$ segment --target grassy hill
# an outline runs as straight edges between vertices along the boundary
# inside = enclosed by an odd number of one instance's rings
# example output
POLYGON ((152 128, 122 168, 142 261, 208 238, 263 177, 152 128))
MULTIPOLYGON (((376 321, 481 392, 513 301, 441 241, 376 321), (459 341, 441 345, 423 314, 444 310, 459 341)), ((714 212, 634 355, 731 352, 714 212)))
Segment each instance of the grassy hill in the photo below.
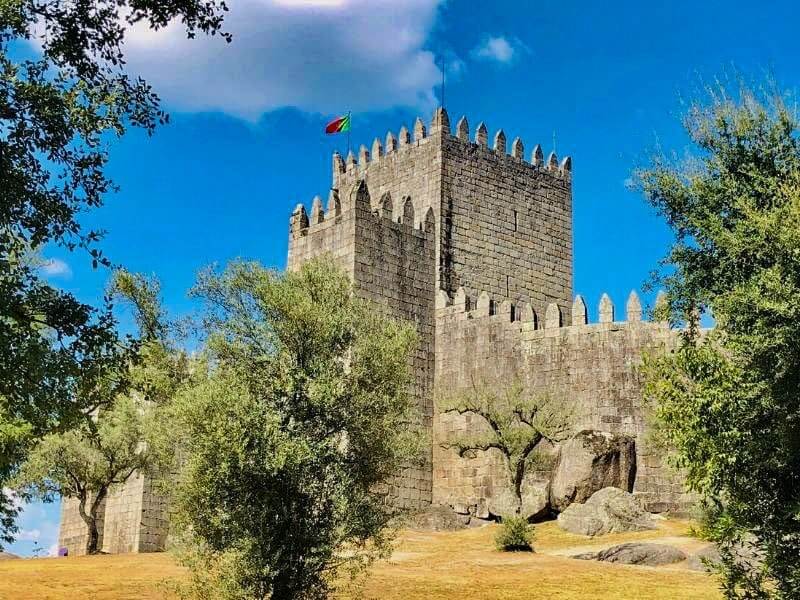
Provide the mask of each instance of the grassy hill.
MULTIPOLYGON (((502 599, 533 598, 567 600, 586 600, 599 598, 640 600, 721 599, 713 578, 705 574, 687 570, 683 564, 655 568, 597 563, 570 559, 570 555, 594 548, 598 549, 629 541, 649 541, 669 543, 691 554, 704 544, 686 536, 687 523, 665 520, 655 532, 609 535, 593 540, 564 533, 553 522, 537 526, 536 554, 502 553, 493 549, 494 526, 453 532, 427 532, 403 531, 391 560, 376 565, 364 582, 363 597, 378 599, 502 599)), ((11 600, 62 600, 78 598, 97 600, 145 600, 168 597, 164 582, 182 577, 184 572, 168 554, 146 554, 4 561, 0 566, 0 598, 11 600)))

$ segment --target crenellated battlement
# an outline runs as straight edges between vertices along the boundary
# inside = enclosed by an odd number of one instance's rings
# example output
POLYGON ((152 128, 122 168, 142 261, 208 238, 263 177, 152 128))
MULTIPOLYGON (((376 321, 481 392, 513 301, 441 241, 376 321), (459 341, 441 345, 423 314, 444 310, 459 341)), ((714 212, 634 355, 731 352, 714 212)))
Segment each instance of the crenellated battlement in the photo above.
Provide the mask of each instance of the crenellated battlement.
MULTIPOLYGON (((617 319, 614 305, 608 294, 602 294, 598 304, 598 322, 589 323, 587 306, 582 295, 576 295, 572 304, 570 325, 565 325, 565 315, 557 303, 548 303, 543 314, 539 315, 530 302, 520 299, 514 301, 507 298, 496 298, 484 290, 471 298, 463 287, 459 287, 452 298, 443 290, 437 291, 436 306, 437 317, 449 322, 473 319, 489 319, 499 322, 519 322, 522 331, 551 331, 561 329, 568 329, 572 332, 578 332, 580 328, 596 329, 611 325, 649 323, 644 317, 642 304, 636 291, 631 291, 625 305, 625 319, 617 319)), ((667 301, 664 292, 659 292, 656 299, 655 312, 667 301)), ((667 325, 666 322, 654 321, 655 324, 667 325)))
POLYGON ((359 147, 357 155, 350 151, 345 159, 335 151, 332 160, 332 188, 338 189, 347 182, 368 177, 372 169, 392 166, 399 160, 413 160, 419 148, 434 144, 441 144, 443 140, 457 140, 465 146, 472 146, 474 150, 482 149, 484 157, 514 162, 529 167, 531 176, 542 173, 567 181, 571 181, 572 165, 571 157, 566 156, 559 162, 555 152, 551 152, 545 162, 541 146, 537 144, 531 153, 529 162, 525 162, 523 141, 518 137, 513 140, 510 155, 507 151, 506 134, 502 129, 496 131, 491 149, 488 144, 488 129, 482 121, 476 129, 474 140, 470 141, 469 123, 464 115, 459 119, 455 135, 451 134, 449 118, 445 109, 437 108, 427 129, 421 117, 416 118, 413 127, 413 135, 405 125, 401 127, 397 136, 391 131, 386 134, 384 144, 378 136, 374 138, 370 150, 365 144, 359 147))
MULTIPOLYGON (((662 465, 659 447, 653 447, 646 433, 649 426, 648 409, 642 397, 641 364, 644 356, 663 353, 675 348, 680 338, 667 322, 645 320, 639 294, 631 292, 618 315, 613 302, 606 293, 599 298, 597 322, 589 322, 586 300, 578 294, 566 309, 561 303, 550 302, 538 314, 528 302, 482 291, 469 293, 461 286, 452 296, 438 290, 436 307, 436 385, 454 395, 486 382, 500 389, 514 381, 520 381, 528 393, 554 398, 568 406, 575 433, 588 430, 632 437, 635 454, 635 478, 630 489, 648 511, 686 510, 693 500, 682 485, 681 476, 662 465)), ((486 424, 449 412, 435 414, 434 431, 434 502, 469 508, 469 514, 484 520, 507 512, 507 473, 498 455, 487 452, 466 459, 448 447, 449 442, 461 436, 483 432, 486 424)), ((547 513, 552 472, 524 483, 530 503, 523 506, 529 519, 547 513)), ((570 454, 569 459, 581 465, 582 457, 570 454)), ((662 293, 658 296, 656 308, 666 300, 662 293)))
MULTIPOLYGON (((400 216, 394 219, 395 204, 391 194, 387 192, 383 194, 377 207, 372 207, 369 193, 361 180, 353 188, 348 196, 350 200, 347 204, 347 211, 358 209, 370 212, 375 220, 382 219, 387 227, 410 232, 416 231, 422 234, 433 234, 435 225, 434 211, 430 208, 418 217, 413 202, 409 196, 404 197, 398 207, 400 216)), ((333 226, 341 225, 343 212, 339 191, 331 189, 329 196, 328 207, 325 211, 320 195, 312 199, 310 217, 303 203, 297 204, 290 218, 290 237, 291 241, 311 236, 321 231, 327 231, 333 226)))

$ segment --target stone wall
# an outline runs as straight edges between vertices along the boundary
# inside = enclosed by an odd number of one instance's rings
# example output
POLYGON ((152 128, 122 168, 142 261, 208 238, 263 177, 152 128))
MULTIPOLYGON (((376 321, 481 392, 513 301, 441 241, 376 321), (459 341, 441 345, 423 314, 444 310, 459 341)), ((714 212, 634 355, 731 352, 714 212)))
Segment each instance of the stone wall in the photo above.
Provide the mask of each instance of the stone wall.
MULTIPOLYGON (((414 323, 420 341, 410 359, 410 367, 414 380, 412 393, 418 407, 423 431, 429 436, 433 419, 432 391, 434 371, 433 349, 434 343, 434 290, 435 280, 433 208, 429 207, 418 217, 412 200, 407 197, 399 209, 395 209, 391 195, 385 194, 381 203, 375 206, 367 180, 359 180, 349 185, 339 217, 329 219, 325 214, 315 220, 316 210, 312 207, 312 218, 308 224, 296 218, 305 212, 297 208, 292 218, 288 265, 295 270, 304 260, 326 253, 335 256, 352 278, 356 295, 371 302, 375 308, 392 317, 414 323), (337 252, 341 240, 347 240, 347 251, 337 252)), ((430 504, 432 490, 430 454, 424 466, 406 469, 385 488, 393 503, 405 507, 420 507, 430 504)))
MULTIPOLYGON (((428 207, 421 218, 417 219, 412 201, 406 199, 398 222, 389 217, 390 211, 386 206, 375 213, 371 208, 366 183, 362 183, 356 206, 356 231, 354 280, 358 296, 371 302, 389 316, 415 324, 419 341, 410 359, 410 369, 414 379, 412 393, 418 407, 423 434, 430 438, 433 419, 434 338, 434 289, 435 281, 433 208, 428 207)), ((421 508, 430 504, 432 497, 432 473, 430 452, 428 452, 423 466, 405 469, 389 486, 389 494, 395 504, 404 507, 421 508)))
POLYGON ((138 474, 134 474, 122 485, 117 487, 109 496, 107 500, 107 517, 105 525, 105 534, 104 551, 111 553, 128 553, 138 551, 139 547, 138 543, 141 524, 141 514, 145 491, 144 478, 138 474))
MULTIPOLYGON (((496 314, 490 314, 491 297, 484 293, 475 303, 476 308, 468 311, 469 301, 462 289, 451 306, 442 296, 437 309, 436 374, 437 389, 445 389, 453 393, 483 382, 502 386, 518 378, 531 393, 545 394, 573 408, 575 432, 587 429, 629 434, 636 437, 637 470, 634 491, 647 509, 655 512, 687 509, 692 498, 684 492, 680 477, 660 462, 659 456, 647 447, 647 417, 642 399, 640 374, 637 368, 646 352, 665 352, 676 344, 678 335, 665 324, 641 322, 641 307, 635 294, 629 299, 627 321, 614 321, 613 308, 606 296, 601 303, 601 323, 587 325, 585 303, 578 297, 570 314, 574 325, 562 326, 554 304, 542 320, 525 304, 517 320, 512 320, 509 301, 500 302, 496 314)), ((489 451, 473 459, 459 458, 455 450, 441 448, 456 435, 480 431, 485 425, 478 416, 448 414, 436 414, 434 421, 434 502, 474 507, 491 506, 493 496, 504 493, 508 478, 497 451, 489 451)))
POLYGON ((123 485, 116 488, 109 496, 106 503, 106 515, 103 551, 109 553, 152 552, 165 550, 169 528, 168 511, 168 502, 151 477, 135 473, 123 485))
POLYGON ((566 312, 572 300, 572 204, 571 159, 566 158, 559 167, 555 154, 551 153, 546 163, 538 144, 533 151, 530 162, 525 162, 523 143, 518 137, 511 146, 512 154, 507 154, 505 133, 501 130, 496 133, 492 149, 487 145, 487 131, 483 122, 478 126, 474 142, 469 142, 469 130, 466 119, 460 119, 455 136, 443 136, 442 213, 444 217, 441 237, 440 288, 453 295, 460 286, 475 297, 481 291, 519 303, 530 302, 535 310, 542 311, 548 303, 555 302, 566 312))
MULTIPOLYGON (((150 477, 134 474, 123 484, 114 487, 103 502, 98 512, 99 548, 102 552, 114 554, 120 553, 164 551, 169 528, 167 502, 150 477)), ((78 500, 70 498, 62 499, 61 518, 58 543, 60 547, 66 547, 70 556, 85 554, 85 547, 87 539, 87 528, 78 511, 78 500)))
MULTIPOLYGON (((86 554, 86 545, 88 537, 88 528, 78 512, 79 501, 74 498, 62 498, 61 503, 61 515, 58 542, 59 548, 66 548, 69 556, 77 556, 86 554)), ((104 500, 98 509, 98 547, 102 548, 104 541, 104 526, 107 500, 104 500)), ((91 496, 87 504, 87 511, 91 501, 91 496)))

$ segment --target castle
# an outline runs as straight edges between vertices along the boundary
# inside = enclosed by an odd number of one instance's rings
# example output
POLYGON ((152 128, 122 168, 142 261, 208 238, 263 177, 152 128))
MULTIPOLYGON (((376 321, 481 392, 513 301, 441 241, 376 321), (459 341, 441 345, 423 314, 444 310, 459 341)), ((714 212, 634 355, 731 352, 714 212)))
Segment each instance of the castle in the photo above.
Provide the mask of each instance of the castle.
MULTIPOLYGON (((445 504, 464 515, 483 520, 508 511, 510 481, 499 456, 487 451, 465 459, 445 446, 452 436, 486 426, 472 415, 438 414, 434 407, 434 389, 463 390, 477 381, 522 381, 529 391, 553 393, 575 405, 575 432, 588 430, 631 440, 630 490, 652 512, 683 509, 691 502, 678 476, 662 464, 657 452, 648 448, 646 417, 637 367, 645 352, 661 352, 675 344, 677 336, 666 323, 647 322, 635 292, 627 300, 624 319, 616 319, 614 304, 605 294, 599 304, 599 323, 588 324, 585 300, 572 294, 572 160, 551 153, 546 161, 538 144, 527 161, 522 140, 514 139, 509 154, 505 134, 497 131, 489 147, 487 127, 481 122, 471 142, 468 121, 463 117, 452 132, 446 110, 437 109, 429 128, 418 118, 411 133, 404 126, 397 137, 392 133, 345 159, 334 153, 332 184, 326 208, 317 196, 308 211, 300 204, 291 215, 287 269, 297 269, 306 259, 323 254, 331 255, 353 280, 355 293, 391 315, 414 323, 420 341, 411 360, 414 398, 431 445, 424 465, 403 470, 384 490, 394 504, 416 509, 445 504)), ((146 479, 138 474, 106 500, 101 544, 108 553, 163 550, 167 532, 167 508, 146 479)), ((72 501, 63 502, 60 545, 80 554, 86 533, 72 501)), ((537 474, 524 484, 529 516, 549 510, 547 475, 537 474)))

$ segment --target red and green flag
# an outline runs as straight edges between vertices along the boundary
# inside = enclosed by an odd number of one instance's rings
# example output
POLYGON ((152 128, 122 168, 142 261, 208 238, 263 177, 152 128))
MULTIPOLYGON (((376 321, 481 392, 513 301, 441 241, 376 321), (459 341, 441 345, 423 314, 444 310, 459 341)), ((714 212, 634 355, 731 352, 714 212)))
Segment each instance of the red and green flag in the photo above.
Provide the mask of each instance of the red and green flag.
POLYGON ((332 134, 346 132, 350 130, 351 121, 350 117, 350 113, 346 114, 346 115, 338 117, 326 125, 325 134, 332 134))

